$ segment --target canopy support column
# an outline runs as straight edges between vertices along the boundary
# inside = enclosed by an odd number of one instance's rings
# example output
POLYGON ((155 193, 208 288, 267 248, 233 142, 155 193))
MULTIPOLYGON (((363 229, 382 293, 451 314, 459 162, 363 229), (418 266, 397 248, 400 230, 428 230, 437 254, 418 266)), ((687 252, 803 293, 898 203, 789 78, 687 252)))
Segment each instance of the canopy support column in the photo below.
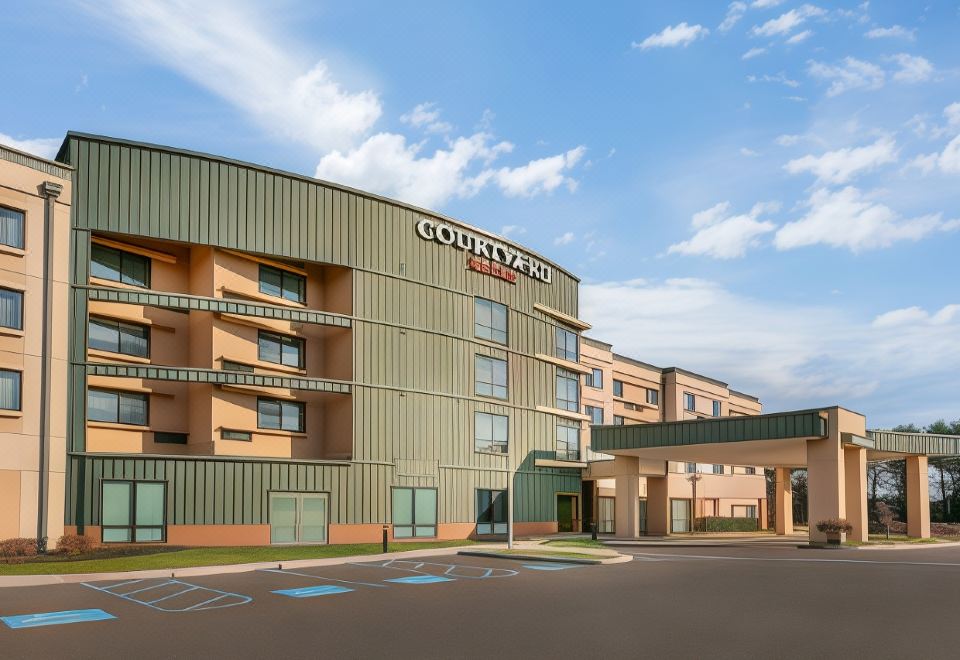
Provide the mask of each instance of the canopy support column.
POLYGON ((793 500, 791 476, 791 468, 775 468, 775 493, 776 497, 775 522, 775 530, 777 535, 788 535, 793 533, 793 500))
POLYGON ((846 446, 844 450, 845 485, 846 495, 846 518, 853 526, 853 530, 848 536, 848 540, 863 542, 868 541, 868 521, 867 498, 866 469, 866 448, 846 446))
POLYGON ((926 455, 908 456, 906 462, 907 533, 909 537, 922 538, 930 538, 930 517, 928 467, 928 459, 926 455))

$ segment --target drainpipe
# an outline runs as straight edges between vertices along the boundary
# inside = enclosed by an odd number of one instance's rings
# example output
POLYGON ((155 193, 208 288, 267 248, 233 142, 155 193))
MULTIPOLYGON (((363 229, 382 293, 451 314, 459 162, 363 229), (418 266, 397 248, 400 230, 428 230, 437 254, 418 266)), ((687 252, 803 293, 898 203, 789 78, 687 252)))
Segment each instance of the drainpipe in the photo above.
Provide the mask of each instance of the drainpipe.
POLYGON ((56 201, 62 191, 62 185, 47 180, 40 186, 41 192, 45 199, 44 222, 42 319, 41 334, 41 357, 38 486, 38 509, 37 532, 38 544, 44 552, 46 547, 48 507, 48 494, 49 482, 47 472, 49 468, 51 418, 49 389, 52 377, 51 332, 50 326, 52 314, 54 218, 56 201))

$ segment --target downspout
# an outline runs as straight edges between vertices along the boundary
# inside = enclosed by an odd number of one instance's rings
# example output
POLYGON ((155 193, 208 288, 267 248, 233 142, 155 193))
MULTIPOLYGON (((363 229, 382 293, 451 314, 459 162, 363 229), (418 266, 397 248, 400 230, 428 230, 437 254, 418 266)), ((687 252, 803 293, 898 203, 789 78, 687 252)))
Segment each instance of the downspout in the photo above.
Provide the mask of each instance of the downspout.
POLYGON ((47 180, 41 186, 41 192, 45 199, 44 222, 42 317, 41 338, 41 356, 39 444, 38 485, 38 509, 37 532, 38 546, 45 551, 47 531, 49 481, 47 473, 49 465, 51 418, 49 390, 52 378, 52 356, 50 323, 52 318, 53 254, 55 207, 56 201, 62 191, 62 185, 47 180))

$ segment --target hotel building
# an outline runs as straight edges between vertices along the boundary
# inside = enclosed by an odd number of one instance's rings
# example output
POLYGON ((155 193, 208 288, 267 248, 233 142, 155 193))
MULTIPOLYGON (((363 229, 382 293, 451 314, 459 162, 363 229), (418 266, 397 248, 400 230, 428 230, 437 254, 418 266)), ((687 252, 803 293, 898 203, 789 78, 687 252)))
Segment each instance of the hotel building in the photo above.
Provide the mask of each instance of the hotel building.
MULTIPOLYGON (((343 186, 216 156, 98 136, 70 132, 54 162, 3 148, 0 161, 0 494, 17 505, 0 513, 0 538, 80 533, 101 541, 209 545, 378 541, 385 526, 392 540, 491 537, 506 533, 508 489, 513 491, 516 535, 585 530, 591 522, 614 533, 609 497, 629 497, 641 506, 646 487, 662 480, 676 503, 675 532, 691 519, 688 465, 649 461, 625 492, 606 475, 614 461, 589 449, 589 424, 625 424, 760 412, 758 400, 730 391, 724 383, 676 369, 661 369, 611 353, 611 346, 580 336, 590 326, 578 318, 578 278, 523 246, 441 215, 343 186)), ((738 466, 710 466, 699 485, 695 514, 763 518, 763 477, 738 466)))

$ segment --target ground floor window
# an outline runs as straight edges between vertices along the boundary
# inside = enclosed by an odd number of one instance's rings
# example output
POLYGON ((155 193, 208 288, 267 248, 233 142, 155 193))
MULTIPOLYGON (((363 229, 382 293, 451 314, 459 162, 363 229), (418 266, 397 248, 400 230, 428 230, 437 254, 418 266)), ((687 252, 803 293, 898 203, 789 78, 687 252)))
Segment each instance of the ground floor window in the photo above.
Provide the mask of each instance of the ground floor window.
POLYGON ((508 501, 507 492, 503 490, 478 489, 476 493, 477 515, 477 524, 476 531, 477 535, 498 535, 507 533, 508 501))
POLYGON ((685 533, 691 531, 691 514, 690 500, 684 499, 671 499, 671 531, 675 533, 685 533))
POLYGON ((392 510, 393 532, 394 538, 437 537, 437 490, 432 488, 405 488, 399 487, 392 490, 392 510))
POLYGON ((270 525, 271 543, 277 544, 294 543, 327 543, 328 505, 328 495, 324 493, 271 492, 270 497, 270 525))
POLYGON ((598 504, 597 529, 597 533, 610 534, 615 533, 615 498, 602 496, 597 498, 598 504))
POLYGON ((166 484, 162 482, 149 482, 115 481, 102 481, 102 505, 101 516, 102 538, 103 543, 118 542, 165 542, 165 496, 166 484))
POLYGON ((757 517, 757 509, 756 505, 732 505, 732 517, 755 518, 757 517))

